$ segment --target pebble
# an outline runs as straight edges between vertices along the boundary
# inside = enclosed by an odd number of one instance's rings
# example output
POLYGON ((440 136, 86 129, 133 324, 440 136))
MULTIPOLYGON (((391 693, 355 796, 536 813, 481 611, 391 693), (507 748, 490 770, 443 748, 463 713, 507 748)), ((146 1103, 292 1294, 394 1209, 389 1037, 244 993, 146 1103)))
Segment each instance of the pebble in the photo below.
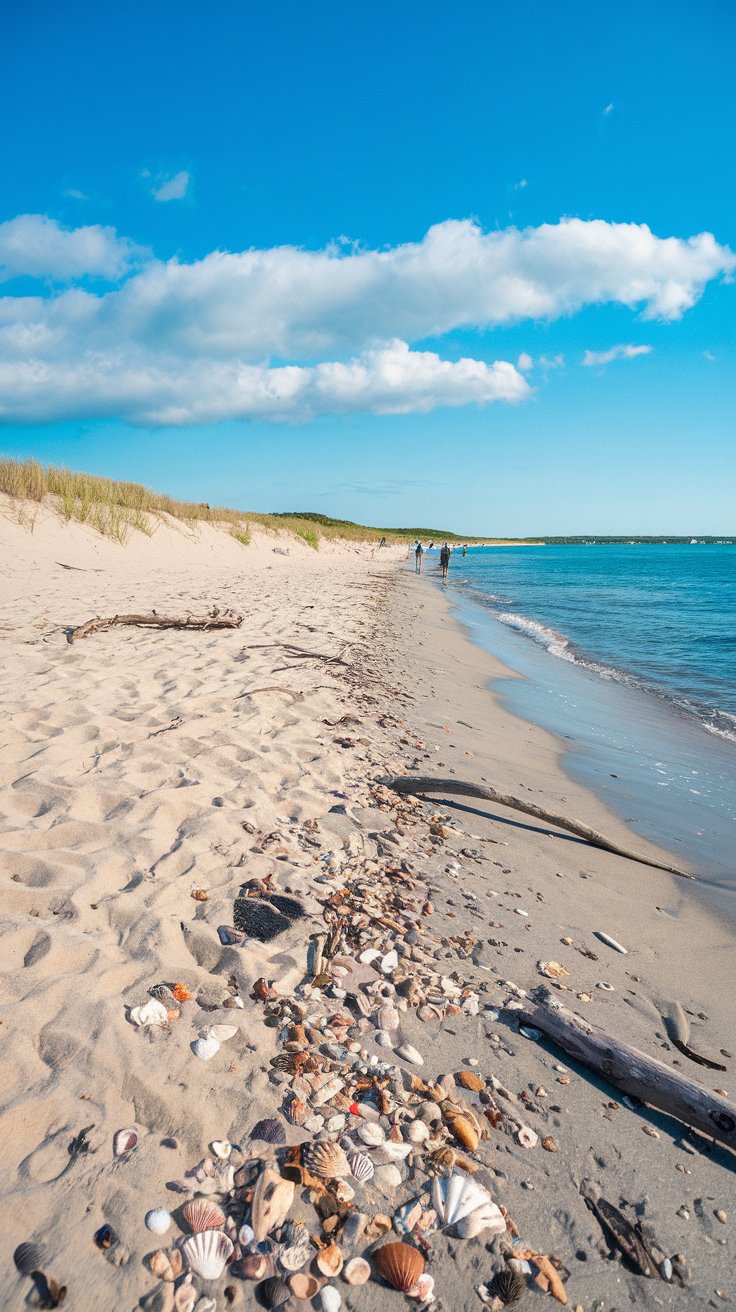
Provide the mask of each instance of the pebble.
POLYGON ((375 1179, 377 1184, 382 1188, 386 1190, 392 1190, 398 1187, 402 1182, 402 1175, 398 1168, 392 1163, 377 1166, 375 1173, 375 1179))
POLYGON ((685 1206, 681 1206, 677 1211, 676 1215, 677 1215, 683 1219, 688 1220, 690 1219, 690 1212, 685 1206))
POLYGON ((726 1225, 728 1218, 727 1213, 722 1209, 717 1209, 714 1213, 715 1217, 720 1223, 726 1225))

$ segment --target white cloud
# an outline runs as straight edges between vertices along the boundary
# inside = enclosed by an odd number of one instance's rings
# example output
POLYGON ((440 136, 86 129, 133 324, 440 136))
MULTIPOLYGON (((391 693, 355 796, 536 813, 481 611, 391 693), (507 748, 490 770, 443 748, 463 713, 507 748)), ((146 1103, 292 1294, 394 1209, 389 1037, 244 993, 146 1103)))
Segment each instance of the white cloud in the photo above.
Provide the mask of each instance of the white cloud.
POLYGON ((559 353, 553 356, 548 356, 544 355, 539 358, 539 363, 540 367, 546 370, 550 370, 564 367, 565 361, 563 354, 559 353))
POLYGON ((190 181, 190 175, 188 171, 182 170, 170 178, 166 179, 158 186, 152 190, 152 194, 157 201, 164 202, 183 199, 186 195, 190 181))
MULTIPOLYGON (((707 281, 733 271, 735 257, 706 233, 686 240, 655 237, 647 226, 567 219, 556 225, 489 232, 470 221, 447 221, 432 228, 421 241, 376 251, 344 244, 313 252, 289 246, 231 253, 215 251, 190 264, 154 260, 131 267, 139 251, 108 228, 80 228, 68 233, 44 216, 25 216, 0 226, 0 257, 8 271, 76 280, 87 275, 119 278, 119 284, 103 292, 72 286, 49 295, 0 297, 0 415, 30 422, 114 414, 137 422, 168 423, 251 415, 291 420, 359 408, 381 413, 522 398, 530 390, 514 365, 467 359, 453 363, 432 352, 410 350, 411 344, 438 338, 456 328, 484 330, 523 319, 551 320, 603 301, 624 304, 650 318, 676 319, 698 300, 707 281)), ((543 368, 558 367, 563 357, 542 358, 543 368)))
POLYGON ((516 182, 513 186, 515 190, 522 190, 527 188, 529 184, 527 178, 523 178, 516 182))
POLYGON ((649 354, 653 348, 649 345, 620 344, 601 352, 586 350, 582 363, 586 366, 600 366, 619 360, 630 359, 649 354))
POLYGON ((614 103, 610 101, 604 108, 602 112, 603 116, 605 117, 609 116, 615 107, 614 103))
POLYGON ((715 354, 708 350, 704 350, 703 353, 704 358, 710 362, 715 362, 717 358, 715 354))
POLYGON ((116 282, 130 270, 138 251, 132 242, 119 238, 114 228, 95 225, 67 230, 50 217, 34 214, 24 214, 0 224, 0 281, 22 275, 68 282, 87 276, 93 276, 116 282))
POLYGON ((522 352, 519 356, 517 362, 517 368, 522 372, 528 372, 533 368, 534 362, 532 357, 527 352, 522 352))

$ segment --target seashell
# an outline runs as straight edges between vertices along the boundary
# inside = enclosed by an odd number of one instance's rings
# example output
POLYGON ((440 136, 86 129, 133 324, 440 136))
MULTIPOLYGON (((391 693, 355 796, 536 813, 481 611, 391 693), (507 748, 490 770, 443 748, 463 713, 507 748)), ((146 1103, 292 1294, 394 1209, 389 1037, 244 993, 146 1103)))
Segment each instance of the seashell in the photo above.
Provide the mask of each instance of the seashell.
POLYGON ((256 1288, 256 1297, 261 1306, 267 1309, 281 1307, 290 1297, 292 1292, 289 1286, 277 1276, 272 1276, 260 1282, 256 1288))
POLYGON ((309 1229, 305 1222, 300 1220, 286 1221, 281 1228, 279 1238, 282 1245, 286 1247, 291 1246, 302 1246, 308 1244, 310 1240, 309 1229))
POLYGON ((286 1136, 284 1128, 280 1121, 275 1118, 269 1118, 258 1121, 251 1132, 250 1139, 255 1139, 276 1145, 281 1146, 286 1143, 286 1136))
POLYGON ((416 1120, 411 1122, 407 1128, 407 1134, 409 1139, 412 1144, 417 1145, 427 1141, 430 1134, 429 1127, 422 1121, 416 1120))
POLYGON ((475 1237, 485 1230, 490 1229, 496 1234, 506 1234, 506 1221, 498 1206, 491 1201, 477 1208, 467 1216, 461 1219, 456 1226, 457 1233, 462 1238, 471 1238, 475 1237))
POLYGON ((208 892, 204 888, 199 888, 192 891, 190 895, 194 900, 200 901, 204 901, 208 900, 209 896, 208 892))
POLYGON ((381 1165, 403 1160, 412 1152, 412 1145, 408 1142, 396 1142, 388 1139, 382 1146, 374 1151, 373 1160, 376 1165, 381 1165))
POLYGON ((208 1037, 199 1037, 191 1043, 191 1049, 195 1056, 205 1061, 209 1061, 220 1050, 220 1042, 215 1036, 208 1037))
POLYGON ((23 1242, 16 1247, 13 1254, 14 1263, 18 1271, 24 1275, 30 1275, 33 1271, 40 1270, 45 1260, 45 1250, 41 1245, 30 1242, 23 1242))
POLYGON ((213 1155, 222 1161, 226 1161, 230 1157, 232 1150, 232 1144, 226 1139, 221 1141, 213 1141, 210 1145, 213 1155))
POLYGON ((248 1249, 255 1239, 254 1232, 251 1226, 247 1224, 240 1225, 238 1232, 238 1242, 242 1249, 248 1249))
POLYGON ((424 1064, 424 1060, 420 1053, 410 1044, 404 1044, 395 1050, 397 1055, 401 1057, 406 1061, 414 1065, 420 1066, 424 1064))
POLYGON ((524 1148, 534 1148, 538 1142, 538 1135, 529 1127, 523 1125, 518 1127, 517 1134, 517 1140, 524 1148))
POLYGON ((355 1257, 348 1262, 343 1271, 343 1277, 346 1282, 354 1286, 360 1286, 366 1284, 371 1274, 371 1267, 366 1259, 359 1257, 355 1257))
POLYGON ((455 1116, 448 1119, 449 1127, 457 1142, 468 1151, 475 1151, 479 1143, 479 1135, 471 1121, 466 1116, 455 1116))
POLYGON ((273 1274, 273 1266, 269 1256, 261 1253, 250 1254, 240 1260, 240 1268, 243 1278, 258 1281, 262 1280, 267 1276, 273 1274))
POLYGON ((166 1282, 172 1283, 178 1279, 184 1268, 182 1253, 175 1248, 168 1251, 164 1250, 158 1250, 151 1256, 149 1264, 151 1272, 159 1279, 166 1282))
POLYGON ((491 1201, 490 1196, 484 1188, 465 1174, 454 1171, 448 1178, 436 1177, 432 1183, 432 1199, 434 1208, 442 1225, 446 1227, 454 1225, 475 1210, 491 1201))
POLYGON ((381 956, 381 952, 377 949, 371 948, 363 951, 358 957, 358 961, 362 964, 370 964, 377 960, 381 956))
POLYGON ((196 1303, 198 1299, 198 1290, 191 1282, 191 1276, 189 1274, 177 1289, 174 1296, 174 1304, 175 1312, 193 1312, 196 1303))
POLYGON ((513 1307, 520 1302, 527 1290, 527 1283, 522 1274, 518 1271, 511 1268, 506 1268, 495 1273, 488 1287, 489 1293, 496 1298, 506 1307, 513 1307))
POLYGON ((348 1159, 351 1172, 354 1178, 363 1183, 371 1179, 374 1174, 374 1165, 370 1158, 365 1154, 361 1152, 355 1152, 348 1155, 348 1159))
POLYGON ((380 1273, 390 1285, 401 1292, 408 1293, 413 1290, 424 1271, 425 1262, 420 1252, 410 1245, 400 1242, 384 1244, 372 1255, 380 1273))
POLYGON ((283 1223, 293 1203, 295 1194, 295 1182, 283 1178, 277 1171, 266 1166, 261 1172, 257 1181, 251 1205, 251 1222, 256 1242, 263 1241, 271 1229, 275 1229, 283 1223))
POLYGON ((343 1268, 344 1260, 342 1252, 339 1246, 333 1242, 319 1252, 316 1258, 316 1264, 321 1273, 328 1277, 336 1276, 343 1268))
POLYGON ((399 1013, 395 1007, 390 1003, 385 1003, 378 1009, 377 1016, 378 1029, 391 1032, 399 1028, 399 1013))
POLYGON ((153 1233, 159 1235, 166 1233, 171 1226, 172 1218, 170 1213, 161 1207, 148 1211, 145 1217, 145 1226, 153 1233))
POLYGON ((208 1198, 197 1197, 185 1204, 182 1208, 182 1217, 193 1234, 219 1229, 225 1225, 225 1215, 217 1205, 208 1198))
POLYGON ((313 1298, 319 1290, 319 1281, 313 1276, 307 1273, 301 1272, 291 1276, 288 1283, 292 1293, 296 1298, 304 1300, 313 1298))
POLYGON ((182 1247, 189 1266, 195 1274, 206 1280, 217 1279, 222 1273, 228 1260, 232 1255, 234 1248, 232 1241, 221 1230, 209 1230, 194 1234, 185 1240, 182 1247))
POLYGON ((310 1174, 326 1179, 336 1178, 350 1174, 350 1168, 344 1152, 337 1144, 329 1142, 309 1144, 304 1150, 302 1157, 303 1162, 310 1174))
POLYGON ((286 1115, 291 1123, 297 1125, 301 1125, 309 1114, 309 1109, 306 1104, 297 1097, 294 1097, 289 1104, 286 1111, 286 1115))
POLYGON ((604 932, 600 931, 593 931, 596 937, 603 943, 619 953, 624 955, 628 954, 628 950, 624 947, 616 940, 604 932))
POLYGON ((159 1001, 152 998, 146 1004, 131 1009, 129 1015, 130 1021, 136 1026, 142 1028, 148 1026, 166 1026, 168 1022, 168 1015, 166 1007, 159 1001))
POLYGON ((277 1256, 278 1263, 284 1271, 292 1273, 299 1271, 306 1265, 313 1253, 308 1236, 305 1242, 282 1247, 277 1256))
POLYGON ((322 1312, 339 1312, 341 1305, 341 1298, 339 1293, 335 1287, 328 1284, 321 1289, 318 1294, 318 1305, 322 1312))
POLYGON ((433 1301, 434 1297, 434 1289, 435 1281, 433 1276, 425 1272, 419 1279, 415 1288, 411 1291, 410 1296, 420 1302, 425 1303, 433 1301))
POLYGON ((198 1300, 195 1306, 195 1312, 217 1312, 217 1304, 215 1299, 202 1295, 198 1300))
POLYGON ((395 949, 392 949, 380 960, 379 967, 382 973, 388 975, 398 968, 398 955, 395 949))
POLYGON ((113 1152, 114 1156, 121 1156, 135 1148, 139 1141, 138 1131, 133 1127, 127 1127, 116 1132, 113 1138, 113 1152))
POLYGON ((357 1136, 363 1143, 371 1147, 377 1147, 383 1144, 386 1138, 385 1133, 381 1125, 376 1122, 366 1121, 359 1125, 357 1129, 357 1136))
POLYGON ((221 1043, 233 1038, 239 1031, 239 1027, 234 1025, 222 1024, 215 1024, 206 1032, 206 1037, 214 1037, 221 1043))
POLYGON ((556 961, 552 960, 547 962, 541 961, 537 962, 540 972, 545 976, 551 978, 559 978, 569 976, 570 972, 562 965, 556 961))
POLYGON ((479 1092, 485 1090, 485 1081, 473 1071, 461 1070, 455 1074, 454 1078, 457 1085, 467 1090, 479 1092))
POLYGON ((183 983, 177 982, 173 986, 171 991, 173 996, 179 1003, 183 1003, 191 999, 193 995, 183 983))

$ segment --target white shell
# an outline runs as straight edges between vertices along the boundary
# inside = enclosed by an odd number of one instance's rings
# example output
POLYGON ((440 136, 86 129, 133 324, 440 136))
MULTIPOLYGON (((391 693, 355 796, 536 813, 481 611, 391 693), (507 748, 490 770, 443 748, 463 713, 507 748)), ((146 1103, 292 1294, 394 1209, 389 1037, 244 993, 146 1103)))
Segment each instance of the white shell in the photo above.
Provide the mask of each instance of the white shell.
POLYGON ((414 1288, 408 1296, 420 1302, 425 1303, 433 1301, 434 1295, 434 1286, 435 1282, 433 1276, 426 1272, 419 1278, 414 1288))
POLYGON ((370 1158, 365 1154, 361 1152, 356 1152, 348 1155, 348 1160, 353 1177, 364 1183, 374 1177, 374 1165, 370 1158))
POLYGON ((201 1037, 193 1041, 191 1045, 192 1053, 202 1060, 208 1061, 216 1055, 220 1048, 220 1042, 215 1036, 210 1037, 201 1037))
POLYGON ((415 1048, 408 1044, 404 1044, 396 1049, 397 1055, 412 1064, 419 1066, 424 1065, 424 1060, 420 1053, 415 1048))
POLYGON ((357 1130, 357 1137, 365 1144, 372 1147, 377 1147, 383 1144, 385 1140, 385 1132, 379 1123, 368 1121, 361 1123, 357 1130))
POLYGON ((221 1043, 235 1036, 238 1032, 238 1027, 234 1025, 222 1024, 216 1024, 208 1029, 203 1037, 214 1037, 221 1043))
POLYGON ((129 1014, 131 1022, 138 1027, 144 1027, 153 1025, 165 1026, 169 1023, 167 1010, 161 1002, 153 998, 141 1006, 132 1008, 129 1014))
POLYGON ((616 940, 604 932, 602 931, 594 931, 597 938, 605 944, 617 952, 626 955, 629 951, 616 940))
POLYGON ((385 1140, 387 1141, 374 1151, 373 1160, 377 1165, 404 1160, 409 1155, 412 1150, 412 1145, 408 1142, 396 1142, 389 1140, 385 1140))
POLYGON ((522 1125, 518 1127, 517 1136, 518 1141, 524 1148, 532 1148, 536 1146, 538 1142, 538 1136, 534 1130, 527 1126, 522 1125))
POLYGON ((277 1260, 282 1269, 291 1273, 299 1271, 306 1265, 314 1253, 308 1238, 306 1243, 289 1246, 281 1249, 277 1255, 277 1260))
POLYGON ((370 964, 381 956, 380 950, 373 948, 364 950, 359 956, 358 961, 362 964, 370 964))
POLYGON ((348 1262, 343 1271, 343 1278, 349 1284, 355 1286, 360 1286, 366 1283, 370 1277, 371 1273, 371 1267, 367 1260, 361 1257, 355 1257, 348 1262))
POLYGON ((232 1144, 227 1140, 211 1142, 210 1147, 214 1156, 223 1161, 227 1160, 232 1151, 232 1144))
POLYGON ((210 1280, 219 1278, 223 1271, 226 1263, 233 1251, 234 1245, 227 1235, 218 1230, 202 1231, 185 1239, 183 1246, 183 1252, 192 1271, 203 1279, 210 1280))
POLYGON ((483 1231, 489 1229, 495 1234, 502 1234, 506 1232, 506 1221, 498 1206, 491 1201, 477 1208, 467 1216, 462 1218, 456 1225, 458 1235, 462 1238, 471 1238, 477 1236, 483 1231))
POLYGON ((443 1226, 455 1225, 478 1208, 491 1202, 489 1193, 471 1178, 459 1172, 454 1172, 447 1178, 434 1178, 432 1186, 433 1205, 443 1226))
POLYGON ((169 1212, 162 1208, 157 1208, 148 1211, 145 1217, 145 1226, 153 1233, 159 1235, 165 1234, 168 1230, 172 1222, 172 1218, 169 1212))
POLYGON ((319 1300, 318 1305, 322 1312, 338 1312, 342 1302, 341 1297, 337 1289, 333 1286, 328 1284, 321 1289, 316 1297, 319 1300))
POLYGON ((242 1224, 238 1233, 238 1242, 243 1249, 247 1249, 253 1242, 255 1238, 254 1232, 251 1226, 247 1224, 242 1224))
POLYGON ((409 1139, 412 1144, 419 1144, 427 1141, 430 1132, 428 1126, 422 1121, 417 1120, 410 1123, 407 1129, 407 1134, 409 1139))
POLYGON ((398 967, 398 955, 396 950, 392 949, 384 956, 380 962, 380 968, 381 972, 388 975, 398 967))

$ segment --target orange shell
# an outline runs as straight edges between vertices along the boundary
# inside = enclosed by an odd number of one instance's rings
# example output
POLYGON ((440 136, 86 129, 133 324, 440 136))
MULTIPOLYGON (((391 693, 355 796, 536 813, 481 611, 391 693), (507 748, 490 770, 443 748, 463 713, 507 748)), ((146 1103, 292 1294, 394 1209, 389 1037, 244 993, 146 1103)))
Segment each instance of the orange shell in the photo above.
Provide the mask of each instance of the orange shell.
POLYGON ((414 1288, 424 1271, 425 1262, 420 1252, 410 1245, 399 1242, 393 1242, 384 1245, 372 1255, 380 1273, 388 1283, 401 1292, 408 1293, 414 1288))
POLYGON ((455 1074, 455 1083, 461 1087, 467 1090, 479 1092, 484 1090, 485 1086, 485 1081, 478 1075, 470 1071, 463 1070, 455 1074))
POLYGON ((191 999, 193 995, 183 983, 176 983, 171 990, 174 997, 178 1002, 183 1003, 191 999))
POLYGON ((469 1151, 476 1151, 479 1141, 479 1136, 477 1131, 469 1119, 463 1116, 455 1116, 449 1120, 449 1127, 457 1142, 469 1151))
POLYGON ((309 1110, 306 1104, 298 1098, 294 1097, 289 1104, 287 1110, 287 1115, 289 1120, 292 1124, 299 1125, 306 1119, 309 1110))
POLYGON ((217 1205, 205 1197, 198 1197, 184 1204, 182 1211, 183 1218, 193 1234, 200 1233, 207 1230, 221 1229, 225 1222, 225 1215, 217 1205))
POLYGON ((191 896, 194 899, 198 901, 204 901, 208 900, 209 895, 205 889, 200 888, 192 891, 191 896))

